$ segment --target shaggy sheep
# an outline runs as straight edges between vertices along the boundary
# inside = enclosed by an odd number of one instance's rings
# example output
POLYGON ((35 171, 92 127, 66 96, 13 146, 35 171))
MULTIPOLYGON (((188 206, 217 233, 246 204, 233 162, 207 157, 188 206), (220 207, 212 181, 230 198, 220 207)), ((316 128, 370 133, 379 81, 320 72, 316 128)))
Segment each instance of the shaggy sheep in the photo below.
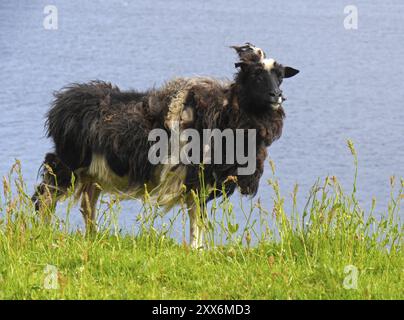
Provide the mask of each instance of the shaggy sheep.
MULTIPOLYGON (((167 209, 183 201, 187 204, 190 217, 190 241, 192 247, 201 247, 203 226, 198 221, 201 210, 194 203, 190 190, 199 192, 201 188, 200 170, 203 170, 204 184, 210 193, 209 198, 220 196, 223 190, 230 196, 237 187, 243 195, 255 195, 263 172, 268 146, 281 136, 285 114, 282 105, 284 99, 280 86, 283 79, 294 76, 298 70, 279 64, 273 59, 267 59, 261 49, 248 44, 234 47, 240 59, 235 65, 238 70, 233 81, 228 83, 209 78, 179 78, 169 81, 163 87, 144 92, 132 91, 122 91, 108 83, 97 81, 84 84, 71 84, 55 94, 55 99, 47 115, 47 135, 54 140, 55 150, 45 156, 42 174, 43 179, 32 198, 38 211, 45 211, 55 206, 57 201, 66 194, 74 180, 77 197, 83 199, 81 208, 88 232, 95 231, 95 207, 101 192, 114 192, 122 196, 143 197, 146 188, 155 203, 167 209), (178 163, 152 163, 149 158, 149 152, 153 144, 149 136, 153 129, 163 129, 170 136, 176 130, 181 132, 190 127, 201 133, 206 129, 233 130, 254 129, 255 170, 252 174, 240 175, 238 169, 244 165, 235 161, 231 163, 178 163)), ((230 158, 223 148, 223 158, 230 158)), ((251 141, 244 137, 246 145, 251 141)), ((180 141, 181 147, 188 141, 180 141)), ((202 144, 201 153, 205 150, 202 144)))

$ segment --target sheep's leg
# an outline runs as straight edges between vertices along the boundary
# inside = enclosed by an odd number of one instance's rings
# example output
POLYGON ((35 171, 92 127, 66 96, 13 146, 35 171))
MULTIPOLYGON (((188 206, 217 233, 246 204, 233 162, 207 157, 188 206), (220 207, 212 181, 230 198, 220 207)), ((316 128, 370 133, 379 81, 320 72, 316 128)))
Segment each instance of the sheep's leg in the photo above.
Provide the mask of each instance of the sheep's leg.
POLYGON ((66 195, 68 189, 71 185, 72 171, 62 163, 56 154, 48 153, 45 157, 42 168, 42 181, 35 189, 35 191, 31 199, 35 207, 35 211, 39 213, 45 222, 50 222, 53 213, 56 207, 57 201, 62 197, 66 195))
POLYGON ((82 193, 81 212, 83 216, 85 224, 87 234, 92 234, 96 232, 96 205, 101 192, 101 191, 97 185, 92 183, 84 185, 82 193))
POLYGON ((35 211, 39 214, 44 223, 50 223, 52 215, 56 207, 57 202, 63 194, 59 191, 54 189, 56 188, 53 185, 43 182, 38 186, 37 186, 34 194, 31 198, 33 202, 35 207, 35 211))
POLYGON ((194 205, 193 206, 189 208, 190 226, 190 246, 195 249, 198 249, 203 248, 203 223, 201 220, 202 217, 199 216, 199 212, 198 208, 194 205))

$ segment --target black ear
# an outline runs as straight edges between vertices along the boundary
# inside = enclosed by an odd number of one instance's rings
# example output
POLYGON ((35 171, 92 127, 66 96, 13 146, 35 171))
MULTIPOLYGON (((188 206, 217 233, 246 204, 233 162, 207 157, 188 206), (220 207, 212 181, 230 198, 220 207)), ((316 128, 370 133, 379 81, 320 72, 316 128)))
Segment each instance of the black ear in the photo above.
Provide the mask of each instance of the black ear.
POLYGON ((284 69, 284 78, 289 78, 294 76, 299 73, 299 70, 295 69, 291 67, 285 66, 284 69))

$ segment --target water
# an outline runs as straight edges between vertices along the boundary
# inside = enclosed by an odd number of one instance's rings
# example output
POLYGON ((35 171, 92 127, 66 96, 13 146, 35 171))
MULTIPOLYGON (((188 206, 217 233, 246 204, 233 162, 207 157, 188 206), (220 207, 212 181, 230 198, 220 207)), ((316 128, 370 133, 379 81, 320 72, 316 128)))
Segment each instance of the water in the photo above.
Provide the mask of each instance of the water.
MULTIPOLYGON (((231 5, 220 2, 194 0, 190 1, 51 1, 59 9, 58 30, 45 30, 42 23, 44 16, 43 9, 50 1, 20 1, 0 2, 0 175, 6 174, 16 157, 22 161, 24 174, 30 188, 35 183, 37 170, 45 153, 51 149, 51 142, 44 137, 44 117, 52 97, 52 92, 71 82, 80 82, 96 79, 108 80, 124 89, 132 88, 143 89, 159 85, 174 76, 207 75, 230 79, 234 72, 235 55, 227 46, 249 41, 263 48, 271 56, 302 71, 298 76, 284 82, 283 89, 289 99, 285 106, 287 115, 283 137, 270 148, 270 154, 277 165, 277 172, 283 190, 288 194, 296 181, 300 186, 299 204, 304 202, 309 186, 319 177, 336 174, 348 188, 353 179, 352 158, 345 144, 347 137, 354 140, 359 156, 359 197, 364 207, 368 207, 374 195, 383 209, 389 195, 389 179, 391 175, 404 176, 403 104, 404 10, 404 2, 391 0, 377 1, 355 1, 359 11, 359 30, 346 31, 343 26, 345 1, 326 2, 321 0, 281 1, 232 1, 231 5)), ((125 203, 125 211, 120 220, 126 226, 130 226, 135 217, 133 213, 140 204, 125 203)), ((270 188, 263 188, 270 171, 268 167, 258 195, 270 206, 270 188)), ((81 220, 77 213, 77 224, 81 220)))

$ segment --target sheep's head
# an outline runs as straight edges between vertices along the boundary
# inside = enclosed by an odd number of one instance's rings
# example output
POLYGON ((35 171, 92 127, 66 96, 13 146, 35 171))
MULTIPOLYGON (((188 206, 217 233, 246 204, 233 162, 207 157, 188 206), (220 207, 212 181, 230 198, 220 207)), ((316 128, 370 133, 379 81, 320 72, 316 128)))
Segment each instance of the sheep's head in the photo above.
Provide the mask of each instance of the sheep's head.
POLYGON ((237 76, 237 80, 242 86, 250 101, 259 107, 271 106, 274 109, 278 109, 286 99, 283 95, 280 86, 284 78, 290 78, 297 74, 299 71, 291 67, 282 65, 273 59, 266 58, 265 52, 261 49, 247 42, 244 46, 232 46, 236 51, 239 57, 239 61, 234 66, 241 69, 237 76))

